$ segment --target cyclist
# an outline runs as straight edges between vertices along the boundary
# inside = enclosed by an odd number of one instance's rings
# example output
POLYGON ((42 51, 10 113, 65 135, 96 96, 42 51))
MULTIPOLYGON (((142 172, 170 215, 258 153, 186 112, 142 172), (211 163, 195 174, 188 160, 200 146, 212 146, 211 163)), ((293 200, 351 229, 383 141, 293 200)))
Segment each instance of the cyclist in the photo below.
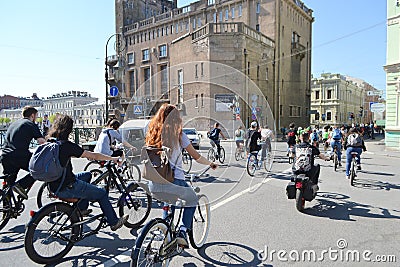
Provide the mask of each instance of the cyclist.
POLYGON ((329 127, 324 127, 324 130, 322 134, 322 140, 324 148, 325 152, 327 148, 327 140, 328 142, 330 132, 329 131, 329 127))
POLYGON ((125 141, 122 141, 122 137, 118 130, 121 124, 117 119, 110 119, 107 124, 105 129, 100 134, 93 152, 95 152, 115 157, 123 157, 123 151, 120 149, 115 149, 116 141, 123 143, 123 145, 135 151, 137 150, 136 148, 125 141))
POLYGON ((220 124, 218 122, 214 124, 214 128, 209 132, 207 133, 209 137, 211 145, 214 147, 215 144, 217 147, 217 158, 219 158, 220 154, 221 147, 220 144, 220 135, 225 141, 226 139, 220 128, 219 129, 220 124))
MULTIPOLYGON (((182 121, 179 112, 175 106, 168 104, 163 104, 158 111, 149 124, 146 139, 146 145, 157 148, 168 147, 169 151, 167 153, 171 167, 174 171, 174 179, 173 183, 161 184, 149 181, 149 189, 155 197, 160 196, 164 199, 167 198, 170 203, 175 203, 178 198, 185 201, 185 205, 183 213, 182 222, 177 240, 179 245, 188 248, 187 234, 187 230, 191 228, 194 214, 197 203, 197 196, 192 187, 189 186, 185 180, 184 170, 182 168, 182 149, 186 149, 190 156, 200 164, 209 165, 213 169, 217 168, 217 165, 209 161, 198 153, 194 148, 186 134, 182 132, 182 121)), ((164 211, 164 219, 167 215, 167 211, 164 211)))
MULTIPOLYGON (((294 146, 296 143, 296 136, 295 125, 296 124, 292 123, 289 125, 289 129, 286 133, 287 139, 288 151, 289 149, 289 148, 294 146)), ((287 155, 288 157, 288 152, 287 155)))
POLYGON ((66 168, 66 174, 64 179, 60 177, 58 180, 48 183, 49 190, 59 197, 64 198, 77 198, 81 200, 78 205, 83 214, 88 214, 92 210, 88 210, 89 200, 94 201, 98 201, 101 209, 105 216, 112 231, 115 231, 120 228, 128 220, 128 215, 118 218, 110 202, 107 192, 103 189, 91 184, 90 185, 91 173, 89 172, 82 172, 74 174, 71 162, 71 157, 92 159, 97 160, 111 160, 117 163, 121 163, 121 157, 113 157, 99 153, 84 150, 78 145, 67 140, 73 129, 73 122, 72 118, 66 115, 60 115, 49 131, 48 137, 61 141, 59 155, 60 164, 66 168))
POLYGON ((261 157, 263 161, 268 153, 271 152, 272 148, 271 147, 271 141, 274 137, 274 135, 271 129, 269 129, 268 125, 265 125, 264 128, 261 129, 261 140, 266 143, 264 143, 261 145, 262 149, 262 153, 261 157))
POLYGON ((317 147, 319 146, 319 142, 318 144, 319 139, 319 135, 316 128, 315 130, 314 128, 312 135, 311 134, 311 139, 312 141, 314 146, 317 147))
POLYGON ((342 147, 343 137, 342 133, 338 126, 335 126, 333 130, 330 135, 330 140, 331 150, 332 156, 334 151, 334 146, 337 146, 337 148, 336 152, 338 156, 338 160, 339 166, 342 166, 341 161, 341 157, 342 153, 341 151, 342 147))
POLYGON ((235 140, 237 149, 239 149, 243 147, 244 143, 245 135, 245 130, 244 132, 243 127, 241 124, 235 132, 235 140))
POLYGON ((258 127, 258 123, 256 121, 252 121, 254 122, 251 122, 251 128, 248 130, 247 135, 246 146, 248 154, 249 153, 253 153, 257 156, 259 150, 261 150, 261 146, 257 144, 259 139, 260 141, 262 137, 260 131, 256 128, 258 127))
POLYGON ((351 152, 356 152, 358 153, 357 158, 357 170, 361 170, 361 158, 360 158, 362 151, 366 152, 366 147, 364 141, 361 136, 359 132, 356 128, 355 129, 354 127, 349 130, 349 134, 347 136, 344 141, 344 147, 346 150, 346 178, 350 179, 350 169, 352 157, 351 152))
POLYGON ((19 170, 29 171, 29 161, 32 154, 29 150, 29 146, 32 139, 36 139, 39 144, 45 143, 45 140, 35 122, 36 121, 38 110, 31 106, 25 106, 22 112, 23 118, 12 123, 7 130, 5 138, 5 142, 1 157, 1 162, 3 166, 3 171, 4 175, 11 175, 7 183, 13 185, 13 190, 24 198, 29 199, 25 189, 31 188, 35 181, 29 173, 24 177, 20 179, 16 184, 15 182, 19 170))
POLYGON ((318 164, 314 165, 314 157, 316 156, 327 161, 329 160, 329 157, 325 156, 318 148, 314 146, 309 143, 309 133, 305 131, 300 136, 300 144, 295 146, 295 157, 292 169, 294 175, 301 174, 306 174, 315 185, 317 185, 320 171, 320 165, 318 164))

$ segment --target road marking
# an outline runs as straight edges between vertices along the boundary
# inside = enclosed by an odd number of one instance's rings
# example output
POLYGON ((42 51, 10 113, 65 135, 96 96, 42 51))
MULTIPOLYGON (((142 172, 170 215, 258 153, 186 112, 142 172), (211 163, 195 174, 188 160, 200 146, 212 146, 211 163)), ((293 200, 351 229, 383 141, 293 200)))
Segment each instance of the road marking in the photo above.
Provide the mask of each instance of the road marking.
MULTIPOLYGON (((266 178, 261 182, 256 184, 236 194, 231 196, 224 200, 212 206, 211 206, 210 210, 212 211, 236 199, 245 194, 253 191, 262 185, 272 180, 272 178, 266 178)), ((97 266, 104 267, 111 267, 117 264, 122 263, 129 262, 131 259, 131 249, 128 249, 128 250, 122 253, 107 261, 102 264, 101 264, 97 266)), ((288 169, 283 171, 279 173, 274 173, 274 175, 279 175, 291 173, 292 169, 290 168, 288 169)))

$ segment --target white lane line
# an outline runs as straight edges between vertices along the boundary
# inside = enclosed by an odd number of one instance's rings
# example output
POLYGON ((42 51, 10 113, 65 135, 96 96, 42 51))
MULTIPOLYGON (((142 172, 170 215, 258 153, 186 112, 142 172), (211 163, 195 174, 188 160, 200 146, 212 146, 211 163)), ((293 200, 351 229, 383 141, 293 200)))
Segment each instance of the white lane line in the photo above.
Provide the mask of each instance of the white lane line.
MULTIPOLYGON (((211 207, 210 210, 212 211, 234 200, 247 193, 252 192, 262 185, 272 180, 273 176, 272 178, 267 178, 263 180, 263 181, 252 186, 234 195, 233 195, 211 207)), ((129 262, 131 259, 131 249, 128 250, 103 263, 97 266, 101 267, 111 267, 117 264, 122 263, 129 262)), ((275 175, 279 175, 291 173, 291 168, 288 169, 283 171, 279 173, 273 174, 275 175)))

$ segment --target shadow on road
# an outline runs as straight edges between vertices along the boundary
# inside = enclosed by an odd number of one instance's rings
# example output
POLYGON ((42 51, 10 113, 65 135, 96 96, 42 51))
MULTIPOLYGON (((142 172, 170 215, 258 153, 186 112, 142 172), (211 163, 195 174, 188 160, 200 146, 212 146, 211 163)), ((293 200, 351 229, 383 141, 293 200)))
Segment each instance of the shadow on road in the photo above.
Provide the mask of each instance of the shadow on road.
POLYGON ((384 190, 389 191, 393 189, 395 189, 400 190, 400 185, 396 184, 392 184, 387 182, 384 182, 376 180, 368 179, 355 179, 354 182, 354 187, 360 188, 360 189, 379 190, 384 190))
POLYGON ((380 219, 400 219, 400 216, 393 215, 392 213, 395 212, 399 213, 400 211, 396 210, 389 210, 385 208, 379 207, 375 207, 367 204, 363 204, 352 201, 350 201, 348 196, 342 194, 338 194, 326 192, 319 192, 316 199, 317 200, 317 204, 304 210, 304 214, 321 217, 326 217, 330 219, 337 220, 358 221, 352 217, 364 217, 380 219))
POLYGON ((370 171, 362 170, 361 173, 371 174, 374 175, 389 176, 394 176, 396 175, 392 173, 378 172, 370 171))
MULTIPOLYGON (((206 244, 200 249, 198 251, 199 257, 190 254, 186 252, 181 256, 188 257, 195 257, 202 262, 202 266, 210 267, 213 266, 259 266, 272 267, 272 265, 265 264, 258 258, 258 254, 257 250, 242 244, 239 244, 231 242, 212 242, 206 244)), ((198 266, 192 263, 187 263, 182 266, 189 267, 198 266)))
POLYGON ((25 226, 23 225, 18 225, 14 227, 5 232, 1 232, 0 235, 0 252, 2 251, 6 251, 18 249, 24 247, 24 240, 25 226))

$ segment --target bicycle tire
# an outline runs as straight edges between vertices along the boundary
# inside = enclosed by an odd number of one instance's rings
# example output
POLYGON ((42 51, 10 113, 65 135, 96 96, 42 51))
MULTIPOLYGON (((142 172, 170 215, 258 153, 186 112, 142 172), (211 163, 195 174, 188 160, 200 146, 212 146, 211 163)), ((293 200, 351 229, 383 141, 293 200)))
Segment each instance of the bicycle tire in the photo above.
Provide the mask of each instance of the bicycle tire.
POLYGON ((209 231, 210 225, 211 212, 209 200, 206 195, 198 195, 198 202, 193 219, 192 224, 192 228, 189 232, 189 237, 190 243, 193 248, 200 249, 205 243, 207 239, 209 231))
POLYGON ((156 260, 160 258, 159 255, 162 248, 170 242, 172 241, 171 231, 168 224, 164 220, 160 219, 154 219, 147 223, 139 235, 136 240, 135 245, 132 249, 130 267, 147 266, 152 266, 158 263, 161 266, 165 267, 169 266, 170 258, 165 259, 163 262, 148 262, 148 260, 156 260), (148 255, 149 252, 152 255, 148 255), (151 246, 154 244, 155 247, 151 246), (156 245, 160 245, 159 247, 156 245))
POLYGON ((185 174, 189 174, 190 171, 192 167, 192 159, 190 155, 186 152, 183 152, 182 155, 182 167, 184 171, 185 174))
POLYGON ((241 154, 240 150, 237 148, 236 147, 235 154, 235 160, 238 161, 240 160, 241 154))
POLYGON ((220 154, 218 159, 221 164, 223 164, 225 159, 225 151, 223 147, 221 145, 220 150, 220 154))
POLYGON ((208 151, 207 158, 209 161, 214 162, 215 162, 215 152, 213 148, 210 148, 208 151))
POLYGON ((303 197, 303 193, 301 189, 296 189, 296 208, 299 212, 303 212, 304 210, 305 205, 305 201, 303 197))
POLYGON ((7 224, 11 217, 11 202, 9 196, 8 198, 4 191, 0 189, 0 217, 1 215, 0 222, 0 230, 2 230, 7 224))
POLYGON ((255 172, 257 167, 256 162, 257 159, 255 155, 251 154, 250 154, 247 161, 246 168, 247 172, 250 176, 254 176, 255 172))
POLYGON ((28 224, 25 232, 24 245, 26 253, 31 260, 39 264, 49 264, 57 262, 65 256, 72 248, 74 244, 73 239, 78 237, 81 232, 81 226, 71 226, 75 223, 79 222, 80 220, 78 213, 73 207, 65 203, 59 202, 55 202, 47 205, 40 209, 32 218, 28 224), (55 253, 50 255, 45 255, 42 253, 50 253, 50 248, 54 248, 58 245, 64 248, 57 249, 55 253), (48 227, 43 226, 43 230, 39 230, 43 222, 44 226, 47 222, 48 227), (40 239, 41 235, 46 236, 40 243, 40 239), (41 245, 44 249, 43 252, 39 251, 41 245), (60 234, 59 231, 63 231, 64 228, 65 233, 60 234), (35 245, 38 240, 38 246, 35 245), (46 243, 42 243, 45 239, 46 243), (56 227, 63 227, 59 229, 56 227), (35 237, 37 233, 39 236, 35 237), (61 239, 60 236, 64 236, 61 239))
POLYGON ((356 175, 355 172, 356 164, 354 159, 353 158, 351 164, 350 181, 350 185, 353 186, 354 186, 354 180, 356 175))
POLYGON ((334 155, 334 171, 336 172, 337 171, 338 163, 338 157, 336 153, 334 155))
POLYGON ((122 218, 125 214, 129 214, 129 218, 124 225, 129 228, 137 228, 141 226, 149 216, 151 209, 152 201, 152 197, 149 195, 140 187, 136 183, 132 183, 127 186, 127 192, 123 193, 120 198, 118 202, 119 208, 119 214, 122 218))
POLYGON ((96 165, 95 169, 97 169, 99 167, 99 163, 96 161, 89 161, 85 166, 83 170, 84 171, 90 171, 89 168, 91 165, 96 165))
POLYGON ((141 171, 139 167, 135 164, 130 163, 125 166, 122 173, 125 174, 126 179, 127 177, 126 181, 130 182, 134 182, 135 181, 140 182, 141 180, 141 171), (129 173, 128 171, 129 169, 129 173))
POLYGON ((266 158, 264 159, 263 163, 265 171, 269 172, 272 168, 272 165, 273 161, 271 153, 267 152, 266 158))
POLYGON ((37 201, 37 206, 39 209, 48 204, 58 199, 59 198, 55 197, 53 193, 49 191, 49 190, 46 183, 43 183, 40 187, 38 191, 37 196, 36 203, 37 201))

